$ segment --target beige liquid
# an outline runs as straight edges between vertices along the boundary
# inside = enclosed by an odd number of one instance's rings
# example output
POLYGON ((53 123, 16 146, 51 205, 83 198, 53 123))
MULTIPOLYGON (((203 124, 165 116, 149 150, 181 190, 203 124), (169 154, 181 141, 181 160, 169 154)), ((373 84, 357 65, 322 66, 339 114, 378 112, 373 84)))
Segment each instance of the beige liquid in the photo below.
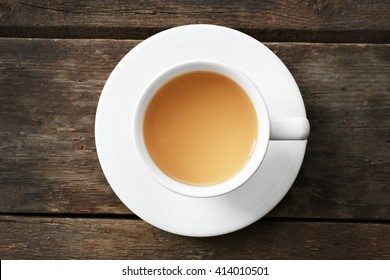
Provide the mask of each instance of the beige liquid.
POLYGON ((161 87, 151 101, 145 113, 143 129, 145 142, 148 152, 155 163, 164 173, 180 182, 197 186, 203 186, 212 185, 226 181, 239 172, 249 160, 256 144, 257 136, 257 119, 254 107, 244 90, 232 80, 222 75, 210 72, 193 72, 182 75, 171 80, 161 87))

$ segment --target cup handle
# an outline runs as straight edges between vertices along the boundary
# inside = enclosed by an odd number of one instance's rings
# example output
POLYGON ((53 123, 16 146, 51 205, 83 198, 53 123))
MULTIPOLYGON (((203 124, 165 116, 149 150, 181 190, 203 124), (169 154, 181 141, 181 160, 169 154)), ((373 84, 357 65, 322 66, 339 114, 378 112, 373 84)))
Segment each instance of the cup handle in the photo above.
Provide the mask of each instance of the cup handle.
POLYGON ((270 140, 303 140, 307 139, 310 131, 310 127, 308 119, 304 117, 270 117, 271 132, 270 133, 270 140))

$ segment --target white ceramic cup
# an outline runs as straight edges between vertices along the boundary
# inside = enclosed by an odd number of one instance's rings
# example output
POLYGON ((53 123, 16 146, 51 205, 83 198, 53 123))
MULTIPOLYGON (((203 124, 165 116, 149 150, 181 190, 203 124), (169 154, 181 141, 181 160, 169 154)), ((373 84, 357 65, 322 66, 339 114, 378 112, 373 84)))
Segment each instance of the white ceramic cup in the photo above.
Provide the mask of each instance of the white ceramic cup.
POLYGON ((228 193, 241 186, 252 176, 261 164, 267 151, 268 144, 270 140, 305 140, 309 134, 309 123, 307 119, 302 117, 285 117, 269 116, 266 104, 260 92, 253 82, 241 71, 232 67, 219 63, 211 61, 188 61, 176 65, 163 71, 155 77, 145 89, 143 93, 137 102, 135 113, 133 117, 133 133, 134 141, 138 154, 151 176, 164 187, 179 194, 194 197, 212 197, 228 193), (197 71, 207 71, 221 74, 231 79, 241 86, 250 99, 254 107, 256 113, 258 125, 258 135, 257 142, 251 157, 241 171, 226 181, 213 185, 199 187, 185 184, 170 177, 160 170, 149 155, 144 141, 143 132, 143 124, 145 113, 150 101, 162 86, 172 79, 183 74, 197 71))

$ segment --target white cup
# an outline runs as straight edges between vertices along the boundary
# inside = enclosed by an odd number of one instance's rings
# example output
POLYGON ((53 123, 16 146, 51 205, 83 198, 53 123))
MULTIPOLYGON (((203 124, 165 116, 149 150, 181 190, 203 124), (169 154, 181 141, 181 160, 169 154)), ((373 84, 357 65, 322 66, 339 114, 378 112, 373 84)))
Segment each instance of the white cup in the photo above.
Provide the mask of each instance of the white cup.
POLYGON ((267 151, 269 140, 305 140, 309 134, 309 123, 307 119, 302 117, 286 117, 270 116, 265 102, 260 92, 254 83, 241 71, 232 67, 219 63, 211 61, 188 61, 176 65, 163 71, 152 80, 150 84, 146 87, 143 93, 137 102, 135 113, 133 117, 133 133, 134 141, 138 154, 151 176, 164 187, 179 194, 194 197, 212 197, 221 195, 230 192, 243 185, 255 172, 261 164, 267 151), (183 74, 198 71, 205 71, 214 72, 225 76, 236 82, 246 93, 250 99, 254 107, 256 113, 258 126, 258 135, 256 145, 249 160, 241 171, 226 181, 213 185, 199 187, 185 184, 170 177, 160 170, 149 155, 145 144, 143 130, 143 123, 146 110, 150 101, 162 86, 172 79, 183 74))

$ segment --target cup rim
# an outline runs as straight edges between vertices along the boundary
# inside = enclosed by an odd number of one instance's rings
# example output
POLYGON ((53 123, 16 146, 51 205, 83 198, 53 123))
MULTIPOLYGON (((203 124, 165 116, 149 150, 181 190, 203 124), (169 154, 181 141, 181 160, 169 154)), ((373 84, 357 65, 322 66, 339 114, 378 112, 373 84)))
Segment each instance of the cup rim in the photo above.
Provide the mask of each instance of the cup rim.
POLYGON ((228 193, 242 186, 256 171, 263 160, 268 146, 270 134, 270 120, 266 104, 259 90, 249 77, 238 69, 221 63, 209 60, 196 60, 182 62, 172 66, 162 71, 153 78, 149 84, 145 87, 140 97, 137 101, 133 118, 132 133, 136 151, 146 169, 153 179, 169 190, 184 195, 192 197, 213 197, 228 193), (170 80, 186 73, 196 72, 199 71, 206 71, 221 74, 231 79, 243 88, 244 92, 248 95, 256 112, 258 131, 257 140, 252 154, 250 158, 243 168, 229 179, 223 182, 217 184, 206 186, 199 186, 189 185, 178 181, 167 175, 158 167, 150 156, 145 144, 143 136, 143 126, 144 116, 150 102, 153 97, 160 88, 170 80))

